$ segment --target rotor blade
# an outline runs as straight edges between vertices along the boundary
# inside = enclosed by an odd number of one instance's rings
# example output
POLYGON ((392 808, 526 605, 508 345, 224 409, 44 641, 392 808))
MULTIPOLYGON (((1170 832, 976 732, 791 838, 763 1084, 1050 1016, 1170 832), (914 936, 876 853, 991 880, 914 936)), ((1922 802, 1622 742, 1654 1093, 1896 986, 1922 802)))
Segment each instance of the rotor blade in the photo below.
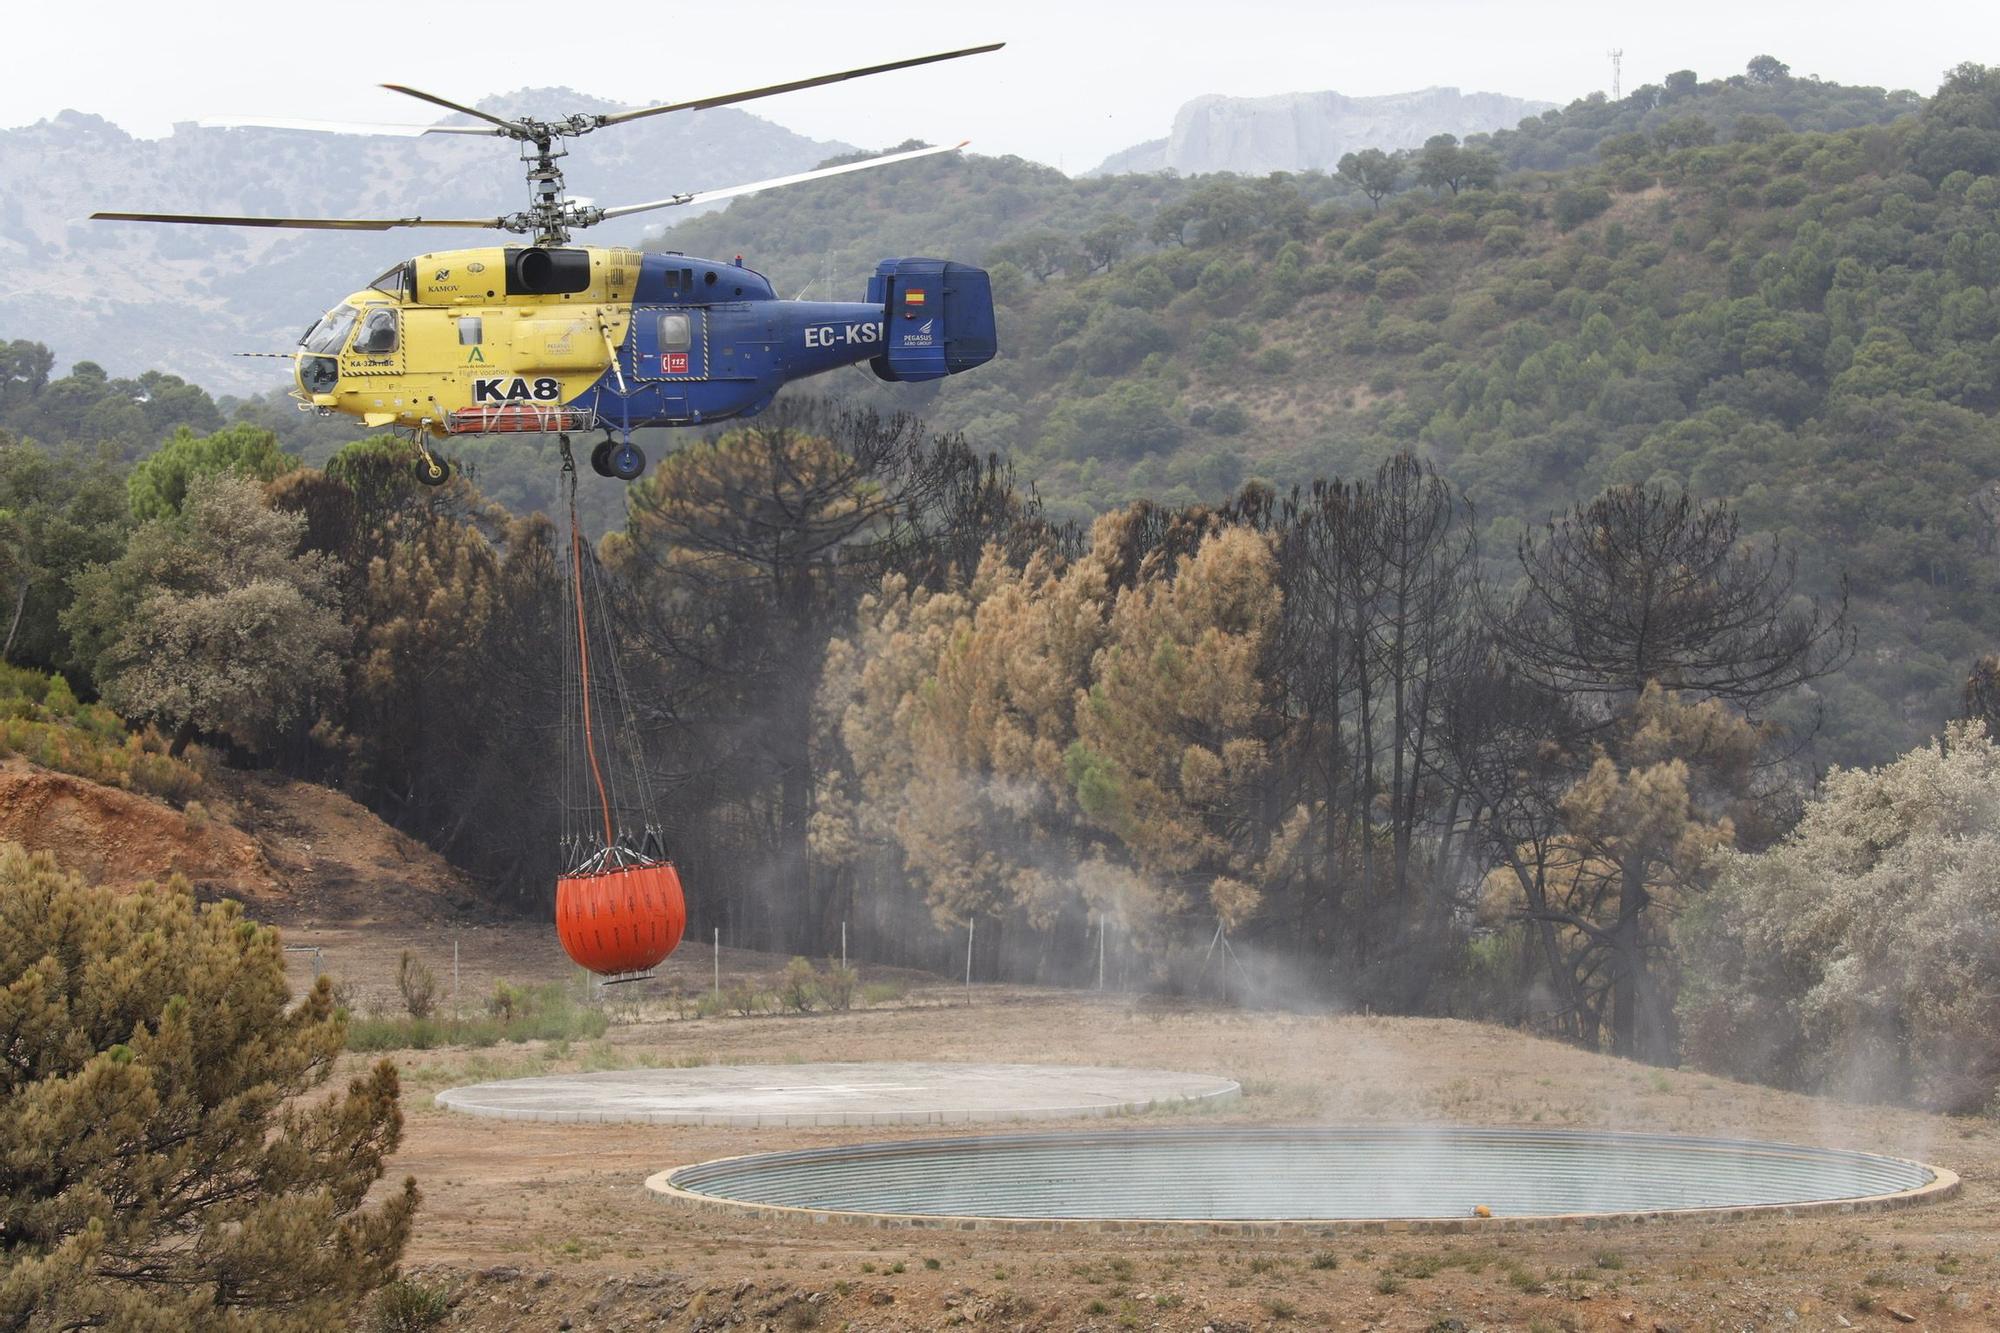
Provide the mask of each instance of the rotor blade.
POLYGON ((480 126, 428 125, 397 123, 355 122, 275 118, 205 118, 195 122, 199 128, 266 128, 287 130, 364 134, 403 137, 413 137, 428 134, 461 134, 495 136, 502 134, 502 130, 480 126))
POLYGON ((527 132, 524 126, 489 113, 408 86, 395 84, 382 84, 381 87, 486 121, 501 128, 510 134, 526 137, 527 132))
POLYGON ((654 209, 712 201, 893 164, 918 158, 956 151, 970 144, 968 140, 951 145, 930 147, 828 167, 742 185, 684 194, 661 200, 606 209, 601 213, 604 220, 654 209))
POLYGON ((607 126, 675 111, 707 109, 901 69, 999 50, 1006 44, 1002 42, 898 61, 723 95, 614 113, 595 118, 598 126, 607 126))
POLYGON ((114 212, 96 212, 89 215, 92 220, 327 230, 382 231, 403 227, 470 228, 499 228, 503 222, 497 218, 467 219, 429 219, 425 218, 377 219, 275 218, 267 217, 114 212))

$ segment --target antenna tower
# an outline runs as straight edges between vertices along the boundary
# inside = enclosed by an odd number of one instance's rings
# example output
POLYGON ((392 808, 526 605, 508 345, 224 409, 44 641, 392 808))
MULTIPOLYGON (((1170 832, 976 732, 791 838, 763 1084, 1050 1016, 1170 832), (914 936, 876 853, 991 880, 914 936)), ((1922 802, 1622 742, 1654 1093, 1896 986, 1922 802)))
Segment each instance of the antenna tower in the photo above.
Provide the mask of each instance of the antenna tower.
POLYGON ((1612 70, 1611 97, 1614 102, 1620 100, 1622 95, 1621 88, 1622 60, 1623 54, 1622 48, 1612 48, 1607 53, 1612 61, 1612 70))

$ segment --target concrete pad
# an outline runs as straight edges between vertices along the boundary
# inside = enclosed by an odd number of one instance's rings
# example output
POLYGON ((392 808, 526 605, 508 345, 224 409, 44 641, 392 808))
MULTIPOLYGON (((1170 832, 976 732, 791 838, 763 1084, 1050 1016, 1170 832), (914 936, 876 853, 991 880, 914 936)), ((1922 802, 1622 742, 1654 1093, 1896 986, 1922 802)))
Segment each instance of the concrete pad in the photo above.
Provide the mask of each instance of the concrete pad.
POLYGON ((568 1122, 676 1124, 763 1128, 901 1124, 982 1123, 1111 1115, 1179 1104, 1218 1104, 1240 1097, 1240 1085, 1226 1078, 1161 1070, 1043 1065, 880 1062, 647 1069, 503 1080, 450 1089, 436 1095, 435 1103, 458 1112, 495 1118, 568 1122))

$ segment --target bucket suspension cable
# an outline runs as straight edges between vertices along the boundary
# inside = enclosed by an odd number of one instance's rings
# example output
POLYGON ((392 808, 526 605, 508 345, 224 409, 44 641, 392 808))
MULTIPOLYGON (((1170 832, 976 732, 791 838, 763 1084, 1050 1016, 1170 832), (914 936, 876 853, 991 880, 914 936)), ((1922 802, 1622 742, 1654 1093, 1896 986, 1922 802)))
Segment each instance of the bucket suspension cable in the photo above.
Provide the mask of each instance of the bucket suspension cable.
POLYGON ((602 666, 597 675, 608 684, 608 701, 599 695, 600 731, 609 752, 605 765, 613 773, 609 781, 614 793, 623 790, 631 799, 618 805, 613 817, 620 821, 613 837, 622 851, 646 859, 666 859, 665 836, 657 821, 653 786, 638 723, 639 711, 634 693, 628 681, 623 658, 612 641, 611 628, 615 623, 607 579, 586 576, 582 585, 587 591, 593 623, 601 628, 602 666))
POLYGON ((567 585, 569 630, 564 633, 562 777, 564 868, 571 872, 666 858, 664 841, 657 826, 645 752, 635 720, 637 708, 617 651, 612 591, 581 526, 576 497, 576 468, 564 442, 563 501, 557 510, 569 530, 559 535, 567 585))
POLYGON ((583 585, 582 542, 575 501, 576 475, 572 460, 566 460, 564 471, 567 499, 572 569, 572 599, 575 613, 579 692, 581 703, 583 740, 591 774, 596 788, 603 827, 604 846, 608 849, 614 845, 612 809, 596 751, 591 706, 591 683, 583 585))
POLYGON ((677 871, 667 857, 655 813, 633 696, 618 657, 608 582, 583 536, 576 503, 577 474, 567 437, 562 437, 564 503, 559 510, 568 525, 566 563, 574 634, 564 633, 562 768, 562 871, 557 880, 555 925, 564 949, 579 964, 614 981, 636 980, 646 975, 677 946, 685 926, 685 902, 677 871))

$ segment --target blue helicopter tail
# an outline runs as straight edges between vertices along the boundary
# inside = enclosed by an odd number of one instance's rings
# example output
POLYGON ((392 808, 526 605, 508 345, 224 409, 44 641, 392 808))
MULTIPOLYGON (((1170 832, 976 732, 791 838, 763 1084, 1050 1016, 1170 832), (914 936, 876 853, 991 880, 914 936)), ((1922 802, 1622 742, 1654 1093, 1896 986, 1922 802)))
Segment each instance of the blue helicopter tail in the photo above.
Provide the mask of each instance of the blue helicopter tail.
POLYGON ((869 282, 867 299, 884 307, 886 349, 869 363, 879 378, 889 381, 925 381, 963 372, 990 360, 998 349, 989 275, 977 267, 924 257, 883 260, 869 282))

